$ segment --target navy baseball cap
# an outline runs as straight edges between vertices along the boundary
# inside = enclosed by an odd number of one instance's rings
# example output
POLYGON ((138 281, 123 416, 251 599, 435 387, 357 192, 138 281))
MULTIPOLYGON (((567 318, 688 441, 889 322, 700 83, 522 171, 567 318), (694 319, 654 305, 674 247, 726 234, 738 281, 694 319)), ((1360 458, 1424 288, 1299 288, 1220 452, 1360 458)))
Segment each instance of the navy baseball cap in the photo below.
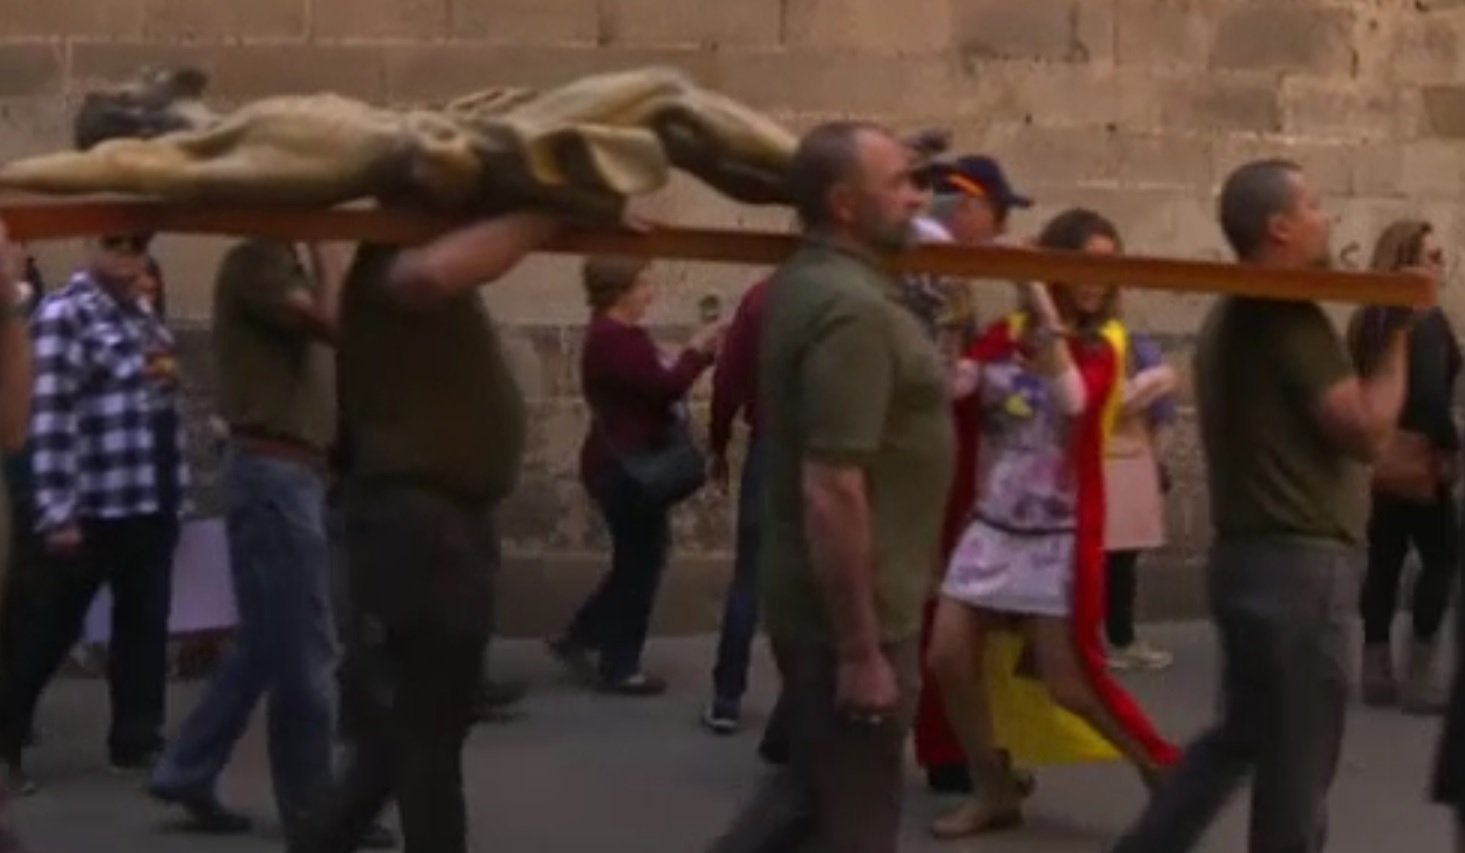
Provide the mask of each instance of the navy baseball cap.
POLYGON ((1004 209, 1024 209, 1032 206, 1032 199, 1015 191, 1008 180, 1000 164, 993 158, 981 155, 971 155, 961 157, 950 163, 941 164, 934 175, 933 188, 939 194, 951 193, 962 194, 989 199, 1004 209))

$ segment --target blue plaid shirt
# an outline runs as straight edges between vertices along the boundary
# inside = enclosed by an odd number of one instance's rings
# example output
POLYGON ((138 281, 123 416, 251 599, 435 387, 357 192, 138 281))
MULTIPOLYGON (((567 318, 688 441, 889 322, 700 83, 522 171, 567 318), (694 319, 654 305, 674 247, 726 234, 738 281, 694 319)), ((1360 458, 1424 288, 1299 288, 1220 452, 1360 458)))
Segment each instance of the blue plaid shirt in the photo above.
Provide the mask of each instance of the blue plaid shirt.
POLYGON ((184 459, 174 339, 164 324, 151 310, 113 296, 84 271, 42 301, 32 321, 35 357, 32 442, 38 530, 50 531, 87 518, 115 519, 182 510, 188 475, 184 459))

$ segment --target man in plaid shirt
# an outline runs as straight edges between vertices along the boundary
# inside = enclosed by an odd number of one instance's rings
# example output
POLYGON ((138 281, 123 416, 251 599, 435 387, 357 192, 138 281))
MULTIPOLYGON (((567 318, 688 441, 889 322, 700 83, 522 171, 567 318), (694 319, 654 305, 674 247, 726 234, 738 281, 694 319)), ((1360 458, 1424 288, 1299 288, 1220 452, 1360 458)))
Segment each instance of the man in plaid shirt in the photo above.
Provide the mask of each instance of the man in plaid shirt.
POLYGON ((12 785, 24 791, 33 789, 20 767, 21 751, 37 699, 77 639, 91 601, 104 581, 110 586, 114 600, 109 672, 113 718, 108 744, 113 768, 132 771, 149 766, 162 743, 172 559, 187 480, 179 405, 179 378, 173 337, 142 295, 151 289, 148 238, 137 235, 102 238, 89 265, 39 305, 32 326, 36 364, 32 424, 36 522, 47 562, 36 596, 34 617, 17 639, 15 666, 0 691, 0 761, 7 763, 12 785))

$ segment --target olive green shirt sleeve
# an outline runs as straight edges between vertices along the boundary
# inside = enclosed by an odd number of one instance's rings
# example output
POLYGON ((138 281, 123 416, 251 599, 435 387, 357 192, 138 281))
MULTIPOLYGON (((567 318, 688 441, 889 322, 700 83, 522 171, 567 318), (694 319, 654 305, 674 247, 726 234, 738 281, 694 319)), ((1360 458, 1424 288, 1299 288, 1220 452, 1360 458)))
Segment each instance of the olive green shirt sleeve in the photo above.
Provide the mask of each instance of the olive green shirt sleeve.
POLYGON ((842 465, 863 465, 881 448, 896 371, 886 308, 877 299, 839 298, 815 324, 812 339, 801 365, 802 398, 799 402, 799 415, 806 456, 816 461, 842 465))
POLYGON ((1323 310, 1315 304, 1297 303, 1277 308, 1277 316, 1270 330, 1279 352, 1277 368, 1299 400, 1309 406, 1314 405, 1329 388, 1355 375, 1345 347, 1323 310))
POLYGON ((310 283, 292 250, 283 245, 258 242, 244 242, 232 248, 223 259, 219 275, 222 287, 230 293, 230 297, 252 320, 283 329, 298 328, 297 317, 290 305, 293 294, 311 295, 310 283))

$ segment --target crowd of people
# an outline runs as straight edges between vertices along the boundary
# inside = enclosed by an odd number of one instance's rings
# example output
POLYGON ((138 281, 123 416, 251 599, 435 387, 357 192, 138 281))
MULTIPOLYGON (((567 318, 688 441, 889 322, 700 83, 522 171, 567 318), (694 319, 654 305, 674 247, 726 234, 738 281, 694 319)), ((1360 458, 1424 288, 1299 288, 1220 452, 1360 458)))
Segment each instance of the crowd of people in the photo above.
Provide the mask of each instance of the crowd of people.
MULTIPOLYGON (((582 684, 612 696, 658 696, 668 684, 641 663, 677 504, 708 485, 732 492, 732 440, 740 417, 748 435, 738 478, 735 559, 703 724, 720 735, 739 731, 756 629, 765 626, 782 686, 758 749, 775 770, 711 849, 720 853, 796 850, 883 853, 897 849, 908 736, 932 791, 961 798, 930 830, 950 840, 1019 826, 1040 765, 1098 757, 1128 762, 1151 799, 1114 851, 1188 851, 1246 776, 1252 778, 1252 853, 1323 850, 1351 682, 1350 619, 1363 613, 1362 690, 1366 702, 1446 717, 1434 788, 1465 830, 1465 682, 1444 696, 1432 675, 1460 557, 1454 492, 1461 446, 1451 406, 1462 355, 1440 309, 1359 308, 1342 337, 1316 303, 1218 297, 1198 337, 1193 374, 1214 532, 1206 579, 1223 658, 1220 718, 1184 748, 1165 738, 1110 672, 1165 669, 1172 657, 1135 634, 1136 562, 1165 541, 1163 440, 1180 379, 1155 342, 1126 325, 1117 288, 1019 282, 1014 310, 980 320, 972 283, 935 276, 896 277, 887 261, 921 241, 1013 245, 1108 256, 1125 249, 1119 228, 1099 212, 1075 207, 1053 216, 1030 242, 1009 236, 1010 217, 1031 205, 989 156, 943 157, 942 146, 856 121, 814 128, 797 151, 788 187, 804 233, 800 250, 744 295, 729 323, 711 310, 686 346, 668 356, 645 327, 656 289, 645 261, 596 256, 582 266, 589 313, 580 374, 589 417, 579 476, 611 536, 607 574, 547 649, 582 684), (1411 544, 1421 555, 1405 677, 1395 677, 1392 632, 1403 563, 1411 544), (713 390, 706 452, 687 403, 692 387, 710 370, 713 390)), ((266 700, 273 790, 291 853, 335 853, 397 845, 378 818, 395 800, 408 853, 463 853, 468 832, 461 763, 465 735, 496 697, 484 674, 501 556, 495 509, 514 491, 529 425, 524 400, 480 294, 563 228, 552 214, 526 211, 466 226, 418 248, 361 245, 348 268, 322 248, 246 239, 227 252, 216 277, 212 317, 219 418, 228 426, 222 485, 238 627, 229 650, 171 741, 163 738, 173 551, 189 498, 179 367, 147 234, 105 235, 69 282, 47 291, 0 229, 0 443, 12 456, 5 609, 0 674, 0 750, 8 797, 35 789, 23 763, 38 699, 74 644, 99 586, 113 590, 108 760, 211 833, 249 832, 253 822, 220 802, 216 785, 257 704, 266 700)), ((1299 164, 1265 159, 1236 168, 1220 192, 1219 223, 1239 262, 1284 270, 1327 266, 1331 221, 1299 164)), ((1444 279, 1444 253, 1428 222, 1404 221, 1380 236, 1373 267, 1444 279)))

